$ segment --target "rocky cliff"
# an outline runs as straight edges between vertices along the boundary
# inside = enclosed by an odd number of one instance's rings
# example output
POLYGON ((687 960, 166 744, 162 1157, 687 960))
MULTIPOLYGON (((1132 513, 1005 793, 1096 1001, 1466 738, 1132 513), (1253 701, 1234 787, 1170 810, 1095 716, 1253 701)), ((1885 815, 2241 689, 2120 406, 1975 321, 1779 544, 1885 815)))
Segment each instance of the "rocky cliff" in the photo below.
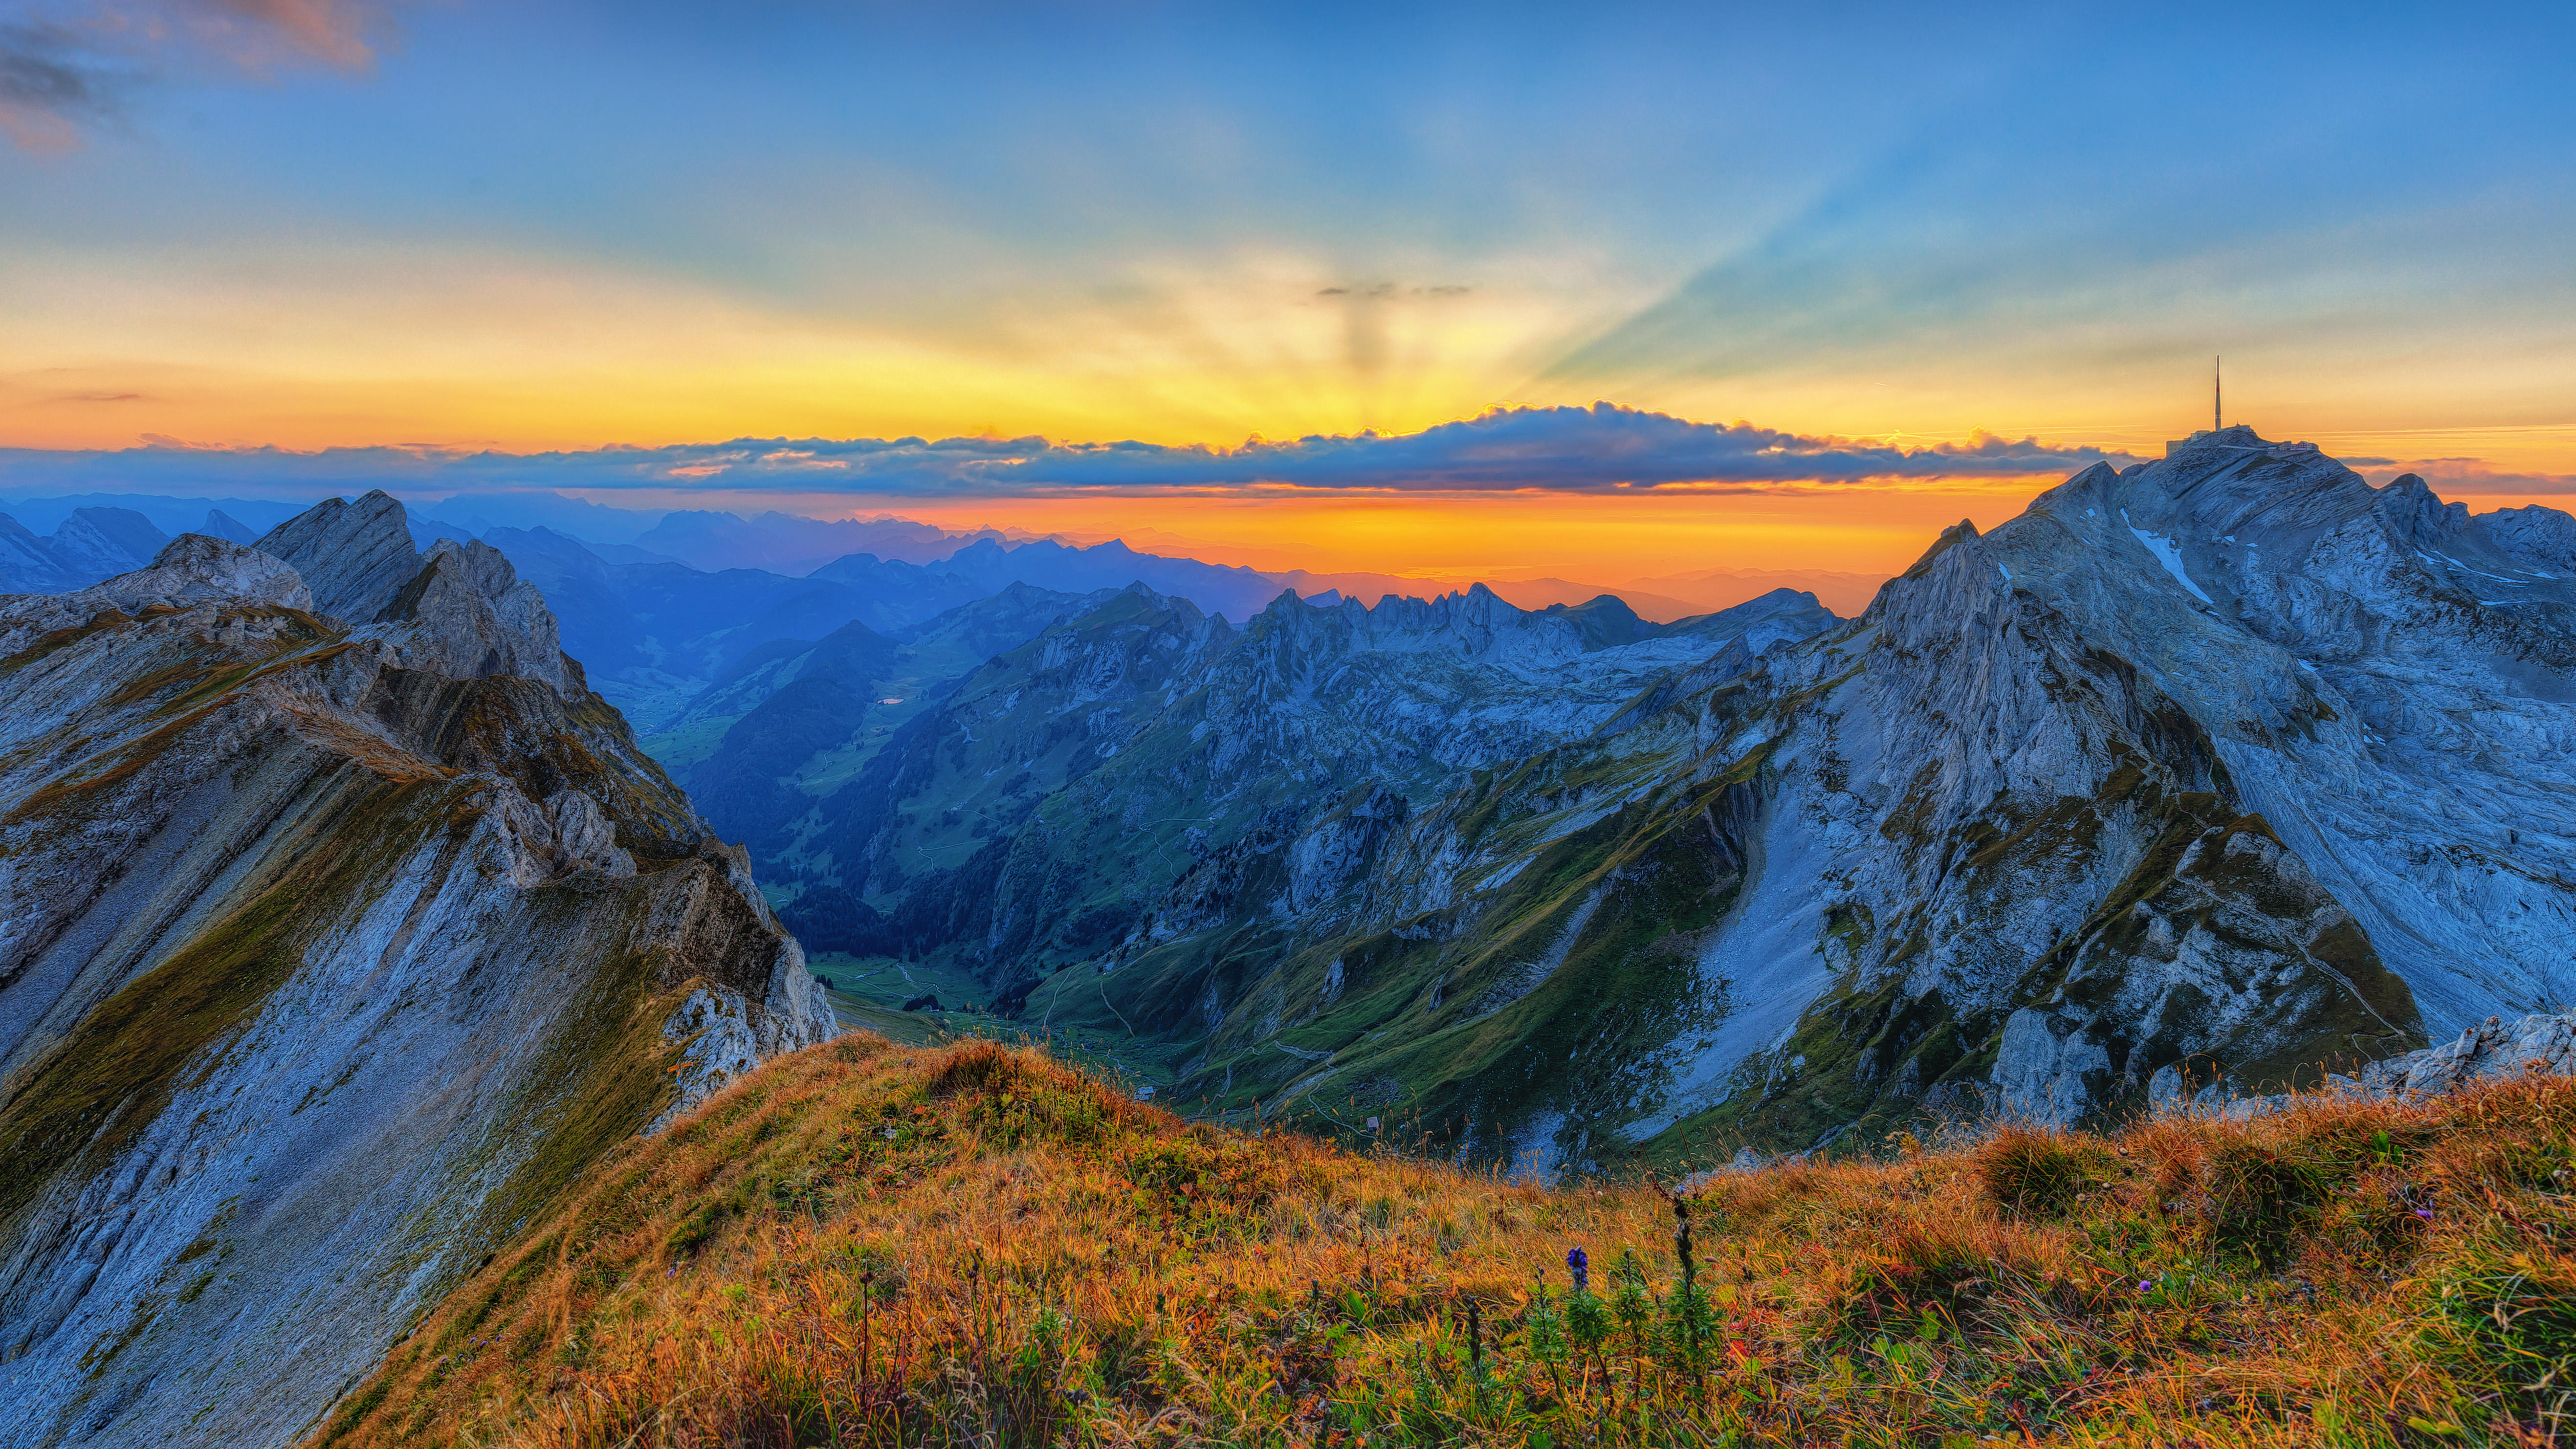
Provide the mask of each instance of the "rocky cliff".
POLYGON ((1988 536, 1961 524, 1851 623, 1757 657, 1671 674, 1591 733, 1486 772, 1395 821, 1369 801, 1209 854, 1149 908, 1143 930, 1031 1001, 1083 1030, 1133 1029, 1204 1044, 1174 1095, 1340 1122, 1420 1116, 1482 1154, 1543 1167, 1812 1147, 1871 1125, 1995 1109, 2064 1122, 2213 1082, 2220 1093, 2272 1090, 2420 1047, 2492 1014, 2556 1010, 2576 996, 2576 884, 2564 866, 2576 835, 2576 599, 2566 516, 2538 509, 2470 517, 2407 478, 2380 490, 2309 446, 2272 444, 2239 427, 2177 443, 2160 462, 2080 473, 1988 536))
POLYGON ((279 1444, 295 1438, 425 1310, 607 1145, 650 1127, 763 1057, 833 1031, 820 992, 748 877, 560 650, 545 602, 483 544, 413 549, 399 503, 380 494, 312 509, 250 547, 184 534, 147 567, 73 594, 0 598, 0 1050, 0 1435, 13 1444, 279 1444))

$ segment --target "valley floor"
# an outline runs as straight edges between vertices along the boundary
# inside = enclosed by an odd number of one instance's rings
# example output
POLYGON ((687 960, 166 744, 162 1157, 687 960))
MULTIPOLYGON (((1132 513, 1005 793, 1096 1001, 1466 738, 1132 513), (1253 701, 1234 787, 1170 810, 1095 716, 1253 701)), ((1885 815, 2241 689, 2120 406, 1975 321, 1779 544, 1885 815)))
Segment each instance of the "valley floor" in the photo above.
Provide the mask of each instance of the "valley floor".
POLYGON ((1192 1126, 1033 1051, 979 1041, 915 1049, 856 1033, 763 1067, 660 1137, 632 1142, 593 1169, 560 1210, 455 1292, 317 1432, 314 1444, 645 1445, 1609 1444, 2560 1444, 2576 1440, 2576 1080, 2530 1077, 2417 1104, 2315 1099, 2250 1123, 2164 1118, 2104 1138, 2007 1129, 1945 1145, 1892 1139, 1877 1160, 1791 1164, 1700 1180, 1677 1205, 1650 1182, 1536 1186, 1397 1155, 1192 1126), (1571 1249, 1588 1254, 1589 1291, 1569 1287, 1571 1249))
POLYGON ((1098 1028, 1070 1011, 1061 1022, 1052 1007, 1060 997, 1052 993, 1014 1018, 993 1013, 988 990, 968 973, 918 962, 826 952, 809 957, 809 969, 826 983, 828 1000, 841 1024, 876 1033, 901 1046, 936 1046, 976 1038, 1044 1048, 1052 1056, 1133 1095, 1149 1099, 1174 1078, 1179 1051, 1098 1028), (904 1008, 927 997, 938 1004, 904 1008))

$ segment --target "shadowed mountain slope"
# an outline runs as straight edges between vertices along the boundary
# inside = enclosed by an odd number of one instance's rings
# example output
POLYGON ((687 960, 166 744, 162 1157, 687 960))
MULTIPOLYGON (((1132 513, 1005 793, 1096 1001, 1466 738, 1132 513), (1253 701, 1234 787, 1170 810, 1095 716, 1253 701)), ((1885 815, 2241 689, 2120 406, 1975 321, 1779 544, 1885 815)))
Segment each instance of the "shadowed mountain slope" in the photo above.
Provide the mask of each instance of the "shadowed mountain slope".
POLYGON ((489 546, 447 540, 416 554, 399 504, 379 494, 311 509, 249 547, 183 534, 146 567, 79 593, 0 598, 0 898, 0 1433, 12 1445, 258 1445, 290 1442, 411 1323, 600 1152, 670 1116, 768 1055, 833 1032, 821 994, 748 876, 557 647, 545 603, 489 546))
POLYGON ((1464 774, 1596 729, 1677 670, 1741 670, 1759 650, 1824 628, 1833 618, 1807 597, 1783 593, 1686 626, 1647 626, 1617 600, 1525 613, 1480 588, 1439 599, 1317 606, 1283 594, 1239 631, 1188 603, 1138 587, 1000 657, 960 682, 935 712, 909 723, 856 781, 821 804, 796 864, 804 887, 790 914, 820 943, 864 952, 952 958, 1014 996, 1054 965, 1091 959, 1129 936, 1157 891, 1188 874, 1202 856, 1243 838, 1274 840, 1339 811, 1348 791, 1378 798, 1369 818, 1398 821, 1464 774))
POLYGON ((2317 1064, 2382 1058, 2492 1014, 2559 1009, 2575 994, 2576 885, 2564 870, 2576 827, 2576 662, 2563 515, 2466 516, 2407 478, 2379 491, 2327 457, 2235 428, 2177 443, 2159 463, 2080 473, 1990 535, 1952 529, 1856 621, 1762 655, 1736 676, 1672 681, 1596 735, 1532 754, 1392 823, 1372 806, 1205 853, 1120 945, 1046 985, 1028 1007, 1088 1031, 1127 1025, 1195 1053, 1174 1090, 1238 1106, 1424 1115, 1483 1154, 1544 1168, 1747 1144, 1766 1151, 1809 1148, 1862 1124, 1999 1108, 2059 1121, 2173 1096, 2215 1079, 2248 1089, 2313 1078, 2317 1064))

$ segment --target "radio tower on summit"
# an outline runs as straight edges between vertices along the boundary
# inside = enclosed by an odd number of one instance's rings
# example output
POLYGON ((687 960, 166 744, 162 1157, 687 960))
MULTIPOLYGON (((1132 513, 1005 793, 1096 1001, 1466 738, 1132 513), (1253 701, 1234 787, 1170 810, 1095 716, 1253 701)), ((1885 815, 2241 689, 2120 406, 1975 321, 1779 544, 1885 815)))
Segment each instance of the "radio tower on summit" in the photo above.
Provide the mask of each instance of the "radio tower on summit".
POLYGON ((2214 354, 2213 361, 2213 431, 2223 430, 2223 394, 2221 374, 2222 357, 2214 354))

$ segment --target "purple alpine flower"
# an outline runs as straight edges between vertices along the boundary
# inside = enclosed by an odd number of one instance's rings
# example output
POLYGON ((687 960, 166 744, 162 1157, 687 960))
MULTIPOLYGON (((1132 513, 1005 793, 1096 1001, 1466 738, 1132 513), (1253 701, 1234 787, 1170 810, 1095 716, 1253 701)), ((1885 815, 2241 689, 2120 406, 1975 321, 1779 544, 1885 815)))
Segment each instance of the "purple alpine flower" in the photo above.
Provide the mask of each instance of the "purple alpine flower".
POLYGON ((1588 1291, 1588 1258, 1584 1249, 1578 1246, 1569 1251, 1566 1258, 1575 1291, 1580 1292, 1588 1291))

